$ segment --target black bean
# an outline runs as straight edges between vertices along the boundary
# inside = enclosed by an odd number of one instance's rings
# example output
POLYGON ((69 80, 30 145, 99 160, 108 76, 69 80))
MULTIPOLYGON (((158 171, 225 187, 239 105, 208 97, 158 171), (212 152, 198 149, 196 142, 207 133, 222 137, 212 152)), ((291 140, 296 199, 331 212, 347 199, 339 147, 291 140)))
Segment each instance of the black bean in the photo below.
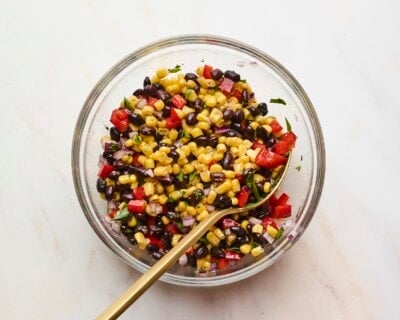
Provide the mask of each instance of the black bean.
POLYGON ((156 130, 154 128, 146 126, 142 126, 140 129, 140 134, 142 135, 151 136, 155 136, 156 132, 156 130))
POLYGON ((164 224, 162 220, 162 215, 158 214, 160 215, 157 215, 154 221, 154 225, 157 227, 161 227, 160 228, 164 226, 164 224))
POLYGON ((145 122, 145 121, 142 116, 139 115, 135 113, 130 113, 128 117, 129 121, 133 124, 137 126, 140 126, 144 124, 145 122))
POLYGON ((196 266, 196 258, 193 253, 188 253, 190 254, 186 254, 187 258, 187 264, 192 267, 195 268, 196 266))
POLYGON ((115 193, 115 189, 113 185, 112 185, 105 187, 105 198, 109 201, 113 199, 115 193))
POLYGON ((163 229, 159 227, 154 226, 150 226, 150 234, 158 238, 161 238, 163 233, 163 229))
POLYGON ((240 137, 241 135, 238 131, 230 129, 222 134, 225 136, 230 137, 240 137))
POLYGON ((154 83, 153 86, 158 90, 165 90, 164 86, 162 84, 158 83, 154 83))
POLYGON ((162 252, 158 251, 155 251, 151 253, 153 259, 158 260, 160 260, 163 256, 164 254, 162 252))
POLYGON ((232 244, 232 246, 239 247, 242 245, 250 242, 250 238, 246 235, 244 234, 242 235, 238 235, 235 240, 234 244, 232 244))
POLYGON ((225 254, 224 251, 219 248, 213 247, 212 247, 210 251, 211 255, 214 257, 218 259, 222 259, 225 258, 225 254))
POLYGON ((240 235, 244 236, 245 234, 245 230, 239 226, 234 226, 230 228, 231 231, 238 236, 240 235))
POLYGON ((204 257, 209 253, 209 249, 208 248, 205 244, 203 244, 199 245, 195 250, 194 253, 196 258, 200 258, 204 257))
POLYGON ((117 170, 121 171, 125 170, 127 166, 125 162, 121 160, 116 160, 114 164, 114 166, 117 170))
POLYGON ((148 86, 146 85, 151 85, 151 81, 149 77, 147 75, 144 79, 143 83, 143 87, 148 86))
POLYGON ((109 152, 105 151, 104 153, 103 151, 103 156, 107 161, 107 163, 112 165, 114 164, 115 160, 113 157, 113 152, 109 152))
POLYGON ((144 95, 144 90, 140 88, 138 89, 136 89, 133 93, 134 96, 138 97, 144 95))
POLYGON ((121 184, 117 182, 115 185, 115 191, 121 193, 122 193, 130 191, 130 184, 121 184))
POLYGON ((265 145, 270 148, 271 147, 273 147, 276 143, 276 139, 274 137, 270 136, 265 142, 265 145))
POLYGON ((239 133, 243 132, 242 131, 242 128, 241 123, 233 122, 230 125, 230 129, 231 129, 239 133))
POLYGON ((195 206, 201 201, 204 196, 204 192, 200 189, 198 189, 194 191, 187 199, 190 206, 195 206))
POLYGON ((134 234, 131 234, 127 235, 127 240, 132 244, 136 244, 136 239, 134 238, 134 234))
POLYGON ((162 102, 165 102, 172 97, 168 94, 168 93, 161 89, 158 89, 156 92, 156 97, 162 100, 164 101, 162 102))
POLYGON ((171 151, 168 153, 168 157, 172 158, 175 162, 177 162, 180 156, 178 152, 174 151, 171 151))
POLYGON ((198 146, 207 146, 208 144, 208 140, 207 136, 203 135, 201 135, 199 136, 194 139, 194 141, 198 146))
POLYGON ((145 85, 143 89, 143 93, 145 96, 149 96, 156 97, 158 93, 158 88, 157 90, 156 86, 152 85, 145 85))
POLYGON ((115 127, 111 127, 110 130, 109 129, 111 139, 118 142, 119 140, 120 142, 120 133, 115 127))
POLYGON ((108 177, 110 179, 115 181, 116 180, 117 180, 120 174, 118 171, 114 170, 112 171, 111 171, 108 177))
POLYGON ((157 245, 149 243, 146 247, 146 251, 149 253, 152 253, 158 251, 159 249, 157 245))
POLYGON ((185 80, 188 81, 190 80, 197 81, 198 76, 194 73, 186 73, 185 76, 185 80))
POLYGON ((128 165, 127 170, 129 174, 135 174, 141 177, 152 177, 152 176, 148 170, 152 170, 150 169, 145 169, 141 167, 138 167, 134 165, 128 165))
POLYGON ((222 239, 219 243, 219 248, 222 249, 226 249, 228 246, 225 239, 222 239))
POLYGON ((193 108, 195 109, 196 113, 200 113, 203 109, 203 101, 199 98, 197 98, 194 102, 193 108))
POLYGON ((120 227, 120 229, 123 235, 127 235, 128 233, 129 227, 126 223, 122 223, 120 227))
POLYGON ((122 193, 121 197, 124 202, 129 202, 129 201, 134 199, 132 193, 128 191, 129 192, 126 192, 122 193))
POLYGON ((262 141, 267 141, 269 137, 269 133, 268 132, 264 127, 260 126, 256 128, 256 134, 257 138, 264 140, 262 141))
POLYGON ((170 248, 172 247, 171 243, 172 237, 170 233, 166 231, 164 231, 164 233, 161 238, 164 242, 165 249, 166 248, 170 248))
POLYGON ((254 136, 255 132, 254 130, 251 126, 247 126, 243 131, 242 129, 242 133, 244 138, 249 140, 252 141, 254 140, 254 136))
POLYGON ((260 110, 258 108, 254 107, 249 107, 248 109, 253 117, 255 117, 261 114, 260 110))
POLYGON ((272 171, 271 169, 267 169, 267 168, 260 167, 260 170, 259 168, 258 173, 262 175, 264 178, 269 179, 271 177, 272 171))
POLYGON ((252 226, 250 223, 246 225, 246 230, 248 234, 251 234, 252 232, 252 226))
POLYGON ((265 209, 261 208, 258 208, 254 211, 253 216, 258 219, 262 219, 266 217, 268 214, 268 213, 265 209))
POLYGON ((164 176, 158 176, 157 179, 162 183, 165 185, 169 185, 173 184, 173 180, 174 180, 173 176, 170 174, 168 174, 164 176))
POLYGON ((247 89, 243 89, 242 93, 241 94, 242 106, 247 108, 248 104, 249 97, 247 89))
POLYGON ((212 79, 217 80, 218 80, 222 77, 223 73, 220 69, 216 68, 212 70, 211 75, 212 79))
POLYGON ((147 219, 147 214, 145 213, 136 213, 135 215, 138 221, 142 223, 146 223, 145 222, 147 219))
POLYGON ((226 108, 223 112, 223 118, 225 121, 229 121, 233 118, 234 114, 234 111, 230 108, 226 108))
POLYGON ((227 70, 226 72, 225 70, 224 76, 229 79, 235 82, 241 81, 240 80, 240 75, 234 71, 232 70, 227 70))
POLYGON ((262 102, 260 103, 259 103, 257 107, 262 115, 264 115, 268 114, 268 107, 266 103, 262 102))
POLYGON ((225 181, 225 175, 222 173, 211 173, 211 181, 214 183, 221 183, 225 181))
POLYGON ((170 106, 165 106, 162 112, 163 112, 162 115, 164 118, 168 118, 171 114, 172 107, 170 106))
POLYGON ((191 125, 195 125, 198 122, 196 117, 196 113, 194 111, 193 113, 189 113, 186 117, 186 122, 187 124, 193 126, 191 125))
POLYGON ((240 123, 241 122, 244 120, 244 112, 241 110, 236 110, 234 113, 233 118, 232 116, 232 121, 240 123))
POLYGON ((212 148, 216 148, 218 144, 218 137, 215 135, 211 135, 208 140, 208 145, 212 147, 212 148))
POLYGON ((137 225, 134 229, 136 234, 136 232, 140 232, 144 234, 142 235, 148 235, 150 231, 148 227, 145 225, 137 225))
POLYGON ((221 162, 222 167, 227 170, 233 170, 233 165, 234 159, 232 155, 228 152, 225 152, 223 158, 221 162))
POLYGON ((232 206, 232 201, 230 197, 224 194, 217 196, 214 202, 214 206, 215 206, 220 209, 223 209, 228 208, 232 206))
POLYGON ((97 180, 96 187, 98 192, 103 193, 105 192, 106 188, 106 184, 105 180, 100 177, 97 180))

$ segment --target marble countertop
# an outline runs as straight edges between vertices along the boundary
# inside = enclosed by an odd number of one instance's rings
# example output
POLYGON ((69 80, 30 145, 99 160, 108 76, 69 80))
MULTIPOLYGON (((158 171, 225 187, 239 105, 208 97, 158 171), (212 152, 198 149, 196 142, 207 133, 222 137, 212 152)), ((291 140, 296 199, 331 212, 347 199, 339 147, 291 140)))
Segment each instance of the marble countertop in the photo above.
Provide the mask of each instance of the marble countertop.
POLYGON ((118 1, 16 1, 5 2, 0 11, 0 128, 2 137, 0 163, 0 306, 3 319, 92 319, 138 277, 139 273, 126 266, 99 240, 85 219, 74 192, 70 164, 70 152, 74 125, 86 95, 105 71, 126 54, 154 40, 183 33, 209 33, 235 38, 264 50, 285 65, 304 86, 315 106, 325 135, 327 164, 324 192, 314 219, 298 243, 272 267, 244 281, 218 288, 186 288, 158 282, 120 318, 123 319, 190 319, 398 319, 400 308, 400 215, 397 207, 400 149, 398 77, 400 70, 400 3, 394 0, 376 1, 257 1, 251 2, 233 1, 118 1))

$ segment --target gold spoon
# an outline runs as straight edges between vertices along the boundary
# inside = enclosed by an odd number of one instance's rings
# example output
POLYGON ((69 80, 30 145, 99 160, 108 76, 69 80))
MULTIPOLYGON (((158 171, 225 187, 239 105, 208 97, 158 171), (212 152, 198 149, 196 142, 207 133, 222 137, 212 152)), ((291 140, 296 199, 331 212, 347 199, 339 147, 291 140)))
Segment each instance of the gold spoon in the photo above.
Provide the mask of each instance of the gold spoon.
POLYGON ((134 302, 161 276, 176 262, 179 258, 219 220, 227 215, 245 212, 253 209, 265 203, 276 191, 280 185, 288 169, 291 158, 291 152, 290 152, 284 169, 270 193, 263 199, 256 203, 254 203, 242 208, 229 208, 212 213, 198 224, 171 249, 158 261, 149 269, 118 298, 101 314, 95 319, 99 320, 109 320, 116 319, 134 302))

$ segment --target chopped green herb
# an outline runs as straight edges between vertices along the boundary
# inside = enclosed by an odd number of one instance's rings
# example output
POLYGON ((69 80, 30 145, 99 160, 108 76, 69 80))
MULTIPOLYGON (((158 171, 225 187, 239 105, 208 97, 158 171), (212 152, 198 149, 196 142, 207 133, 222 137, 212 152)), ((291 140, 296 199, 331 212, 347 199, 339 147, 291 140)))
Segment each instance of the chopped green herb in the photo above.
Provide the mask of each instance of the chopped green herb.
POLYGON ((138 134, 134 134, 136 135, 133 135, 133 139, 136 144, 141 144, 142 140, 140 136, 138 134))
POLYGON ((252 241, 250 244, 252 249, 259 246, 260 244, 256 242, 252 241))
POLYGON ((197 176, 197 171, 196 170, 192 172, 189 176, 189 182, 192 182, 197 176))
POLYGON ((290 123, 286 117, 285 116, 286 128, 287 126, 287 131, 290 132, 292 131, 292 128, 290 123))
POLYGON ((299 165, 294 168, 298 171, 302 170, 301 169, 301 166, 299 165))
POLYGON ((247 83, 246 79, 242 79, 238 82, 247 83))
POLYGON ((196 190, 194 193, 195 196, 197 200, 201 200, 202 199, 204 195, 202 191, 200 190, 196 190))
POLYGON ((122 208, 113 219, 114 221, 117 220, 122 220, 130 216, 131 215, 130 212, 129 212, 127 207, 126 206, 122 208))
POLYGON ((189 134, 184 130, 182 130, 179 137, 180 139, 187 138, 191 138, 191 135, 189 134))
POLYGON ((168 69, 168 72, 173 73, 175 73, 181 71, 181 67, 180 65, 176 65, 174 68, 168 69))
POLYGON ((189 97, 193 90, 191 89, 186 89, 184 95, 186 100, 188 100, 189 97))
POLYGON ((279 98, 271 98, 270 101, 270 103, 274 103, 286 105, 286 103, 283 99, 279 98))
POLYGON ((177 221, 176 224, 176 225, 179 229, 183 229, 183 223, 181 221, 177 221))
POLYGON ((205 61, 203 57, 200 61, 204 63, 204 62, 205 61))
POLYGON ((254 173, 252 170, 248 175, 247 179, 246 177, 246 182, 247 186, 249 186, 252 190, 255 196, 257 201, 261 200, 260 199, 260 196, 256 185, 254 181, 254 173))
POLYGON ((179 171, 181 172, 177 175, 177 179, 181 182, 183 182, 184 178, 184 174, 183 171, 179 171))
POLYGON ((168 197, 167 202, 168 203, 172 203, 176 201, 172 198, 172 197, 168 197))
POLYGON ((302 154, 300 160, 303 161, 303 156, 302 154))
POLYGON ((198 240, 198 241, 205 244, 208 244, 208 242, 205 236, 204 236, 202 237, 198 240))
POLYGON ((231 247, 230 250, 238 252, 240 252, 240 248, 236 247, 231 247))
POLYGON ((282 236, 284 229, 282 226, 278 231, 276 235, 275 234, 275 239, 278 239, 282 236))
POLYGON ((119 146, 118 145, 114 143, 110 143, 107 148, 108 151, 113 152, 117 152, 115 151, 119 150, 119 146))
POLYGON ((124 98, 124 107, 128 109, 133 110, 133 108, 129 100, 125 97, 124 98))
POLYGON ((105 129, 108 130, 109 130, 109 126, 108 125, 104 125, 105 129))

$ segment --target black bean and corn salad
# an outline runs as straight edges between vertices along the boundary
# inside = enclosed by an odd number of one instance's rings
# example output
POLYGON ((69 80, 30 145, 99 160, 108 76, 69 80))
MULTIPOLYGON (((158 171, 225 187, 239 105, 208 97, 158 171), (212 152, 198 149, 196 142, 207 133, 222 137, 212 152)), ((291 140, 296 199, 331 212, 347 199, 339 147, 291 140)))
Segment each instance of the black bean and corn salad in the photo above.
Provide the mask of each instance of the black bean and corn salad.
MULTIPOLYGON (((268 194, 286 163, 288 154, 295 144, 296 138, 288 122, 286 133, 276 118, 268 114, 268 105, 264 102, 257 102, 252 87, 233 70, 223 71, 208 65, 197 67, 196 73, 180 73, 180 65, 172 69, 159 68, 153 77, 145 77, 143 87, 135 90, 131 96, 123 99, 119 107, 112 111, 109 135, 102 138, 103 153, 100 162, 97 184, 97 190, 108 203, 108 219, 119 222, 120 230, 131 243, 148 252, 155 259, 159 259, 199 222, 217 210, 232 207, 244 207, 249 203, 258 201, 268 194)), ((291 206, 288 202, 288 196, 284 193, 278 197, 272 196, 268 203, 243 215, 233 215, 222 219, 190 249, 180 259, 178 263, 196 268, 200 272, 208 272, 234 264, 245 255, 250 254, 256 257, 262 253, 266 244, 271 243, 282 235, 285 219, 291 215, 291 206)))

